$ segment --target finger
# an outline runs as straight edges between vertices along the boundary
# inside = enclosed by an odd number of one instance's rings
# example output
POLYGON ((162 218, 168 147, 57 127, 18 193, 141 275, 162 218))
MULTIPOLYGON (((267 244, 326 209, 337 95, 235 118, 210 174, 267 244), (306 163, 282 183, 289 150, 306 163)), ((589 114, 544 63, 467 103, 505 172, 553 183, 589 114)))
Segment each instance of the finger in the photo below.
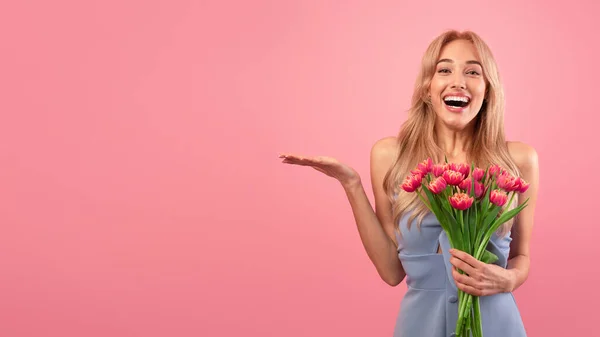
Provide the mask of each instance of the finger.
POLYGON ((480 289, 482 288, 480 283, 478 282, 473 278, 465 274, 460 274, 457 270, 453 268, 452 271, 452 275, 455 281, 462 284, 467 285, 476 289, 480 289))
POLYGON ((310 164, 310 160, 306 158, 298 157, 294 157, 288 156, 281 162, 288 163, 301 165, 305 165, 310 164))
POLYGON ((328 173, 324 170, 316 166, 312 166, 314 169, 323 173, 327 174, 328 173))
POLYGON ((315 159, 309 156, 298 155, 292 154, 286 154, 282 156, 287 159, 302 160, 312 160, 315 159))
POLYGON ((450 263, 457 268, 469 275, 473 275, 477 272, 475 268, 462 260, 461 260, 456 257, 452 256, 450 259, 450 263))
POLYGON ((474 268, 477 268, 483 264, 483 262, 479 261, 469 254, 463 251, 462 251, 455 249, 450 249, 450 253, 457 258, 465 262, 474 268))
POLYGON ((302 156, 298 155, 294 155, 288 154, 287 155, 283 155, 283 159, 284 158, 288 160, 300 161, 304 161, 311 160, 311 158, 309 157, 302 156))
POLYGON ((295 163, 307 165, 317 165, 326 166, 321 158, 317 157, 293 157, 287 156, 284 160, 290 161, 295 163))
POLYGON ((282 163, 287 164, 293 164, 303 166, 309 166, 315 169, 316 170, 328 175, 331 175, 327 171, 320 167, 322 165, 313 161, 302 160, 298 160, 290 159, 287 158, 282 161, 282 163))
POLYGON ((457 282, 457 288, 465 292, 474 296, 485 296, 486 294, 487 293, 482 290, 480 290, 473 287, 472 286, 457 282))

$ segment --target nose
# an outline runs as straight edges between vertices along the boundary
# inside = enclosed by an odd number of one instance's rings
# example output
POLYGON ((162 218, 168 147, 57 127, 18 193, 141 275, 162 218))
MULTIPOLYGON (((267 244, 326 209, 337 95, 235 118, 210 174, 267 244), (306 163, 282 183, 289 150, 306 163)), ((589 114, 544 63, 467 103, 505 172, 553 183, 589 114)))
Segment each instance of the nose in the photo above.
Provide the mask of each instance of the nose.
POLYGON ((459 72, 456 72, 453 78, 452 87, 454 89, 458 88, 462 89, 466 89, 466 85, 465 78, 463 74, 459 72))

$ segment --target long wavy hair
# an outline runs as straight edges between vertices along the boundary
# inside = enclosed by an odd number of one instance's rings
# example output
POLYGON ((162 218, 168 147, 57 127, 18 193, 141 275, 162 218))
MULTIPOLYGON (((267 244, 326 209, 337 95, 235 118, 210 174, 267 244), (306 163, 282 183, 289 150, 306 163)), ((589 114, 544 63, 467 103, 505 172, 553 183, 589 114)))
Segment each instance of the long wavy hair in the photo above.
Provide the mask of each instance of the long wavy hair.
MULTIPOLYGON (((520 172, 510 155, 506 143, 504 127, 504 93, 495 59, 488 45, 475 32, 450 30, 437 37, 431 42, 422 58, 421 68, 417 77, 407 120, 401 126, 398 136, 398 148, 395 162, 386 175, 383 182, 385 191, 393 205, 392 210, 396 232, 400 233, 397 225, 403 215, 410 213, 407 224, 410 228, 412 222, 416 219, 419 228, 423 219, 429 212, 416 193, 407 193, 399 187, 404 179, 417 164, 429 157, 436 163, 442 163, 444 159, 444 151, 437 144, 435 129, 436 115, 428 97, 428 93, 432 78, 435 73, 436 65, 443 47, 454 40, 463 39, 473 43, 482 64, 487 91, 482 108, 475 118, 474 132, 471 144, 467 148, 467 165, 473 163, 481 169, 496 163, 515 176, 520 176, 520 172)), ((497 234, 504 236, 509 232, 515 218, 500 227, 497 234)), ((515 203, 506 207, 513 208, 518 201, 515 197, 515 203)))

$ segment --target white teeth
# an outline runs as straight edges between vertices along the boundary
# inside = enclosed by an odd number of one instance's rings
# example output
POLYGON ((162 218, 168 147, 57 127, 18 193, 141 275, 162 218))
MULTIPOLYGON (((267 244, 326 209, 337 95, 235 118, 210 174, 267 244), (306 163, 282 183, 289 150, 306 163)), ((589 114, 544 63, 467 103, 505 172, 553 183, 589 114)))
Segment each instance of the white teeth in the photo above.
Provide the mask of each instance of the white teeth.
POLYGON ((467 102, 470 100, 466 97, 452 96, 448 96, 444 98, 444 101, 448 101, 452 100, 453 101, 458 101, 467 102))

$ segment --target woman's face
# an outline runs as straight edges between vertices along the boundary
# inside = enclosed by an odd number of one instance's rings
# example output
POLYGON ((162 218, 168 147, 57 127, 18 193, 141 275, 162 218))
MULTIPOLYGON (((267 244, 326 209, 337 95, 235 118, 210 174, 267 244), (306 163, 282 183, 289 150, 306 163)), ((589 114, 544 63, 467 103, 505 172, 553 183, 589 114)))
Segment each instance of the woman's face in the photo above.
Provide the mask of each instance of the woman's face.
POLYGON ((437 123, 441 122, 451 129, 458 130, 465 128, 476 116, 482 106, 486 91, 486 84, 483 75, 483 69, 473 44, 465 40, 456 40, 449 43, 442 49, 431 83, 429 92, 432 105, 437 117, 437 123))

